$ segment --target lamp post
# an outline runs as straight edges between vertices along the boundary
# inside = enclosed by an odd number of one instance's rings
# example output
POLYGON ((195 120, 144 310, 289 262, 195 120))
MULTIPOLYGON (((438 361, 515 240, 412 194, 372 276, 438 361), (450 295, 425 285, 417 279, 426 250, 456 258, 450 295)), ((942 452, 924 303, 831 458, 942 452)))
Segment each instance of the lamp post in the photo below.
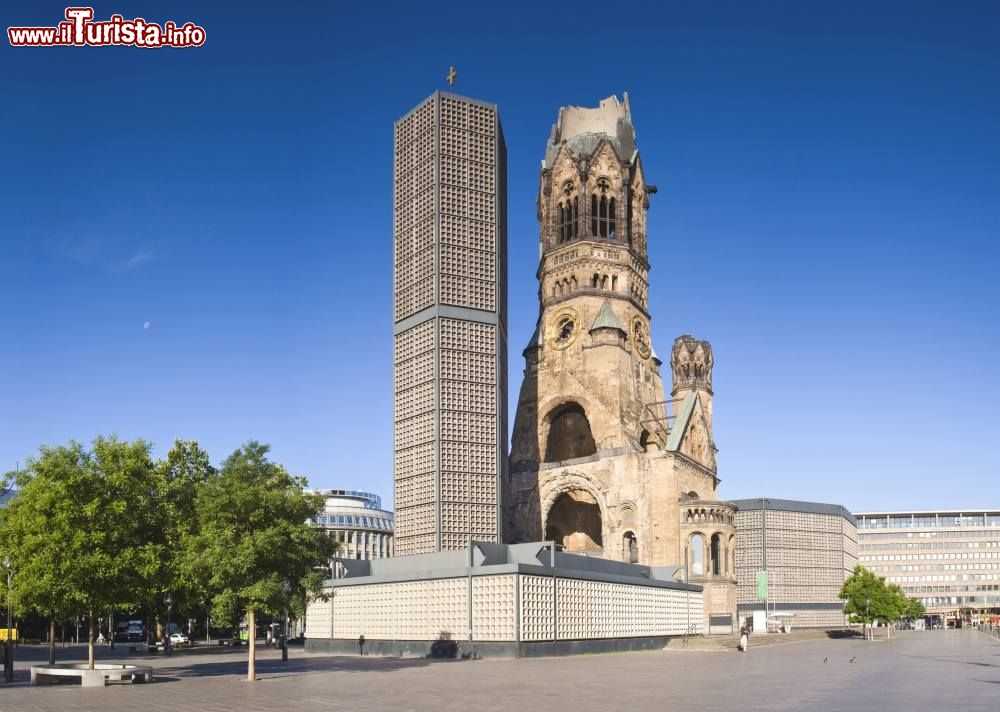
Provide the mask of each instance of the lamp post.
POLYGON ((282 662, 287 662, 288 658, 287 642, 288 626, 288 614, 289 598, 291 594, 292 586, 290 581, 287 578, 283 583, 285 594, 285 599, 284 622, 283 631, 281 639, 281 648, 282 662))
MULTIPOLYGON (((769 500, 765 498, 761 498, 762 548, 762 564, 766 579, 768 575, 767 558, 767 542, 766 519, 766 504, 769 500)), ((767 586, 765 590, 764 605, 764 633, 768 632, 767 624, 768 616, 769 581, 767 581, 767 586)))
POLYGON ((870 640, 869 635, 871 628, 869 617, 869 609, 870 599, 866 596, 865 600, 866 610, 865 620, 865 624, 868 628, 866 631, 865 636, 866 640, 870 640))
POLYGON ((167 606, 167 622, 165 634, 166 636, 166 640, 165 651, 168 656, 172 654, 172 649, 170 637, 171 616, 172 608, 174 601, 172 594, 168 592, 165 598, 165 602, 167 606))
POLYGON ((12 603, 11 599, 12 579, 11 562, 9 557, 5 557, 3 562, 7 575, 7 634, 5 644, 4 667, 4 678, 7 683, 13 682, 14 672, 13 661, 14 650, 12 644, 12 603))

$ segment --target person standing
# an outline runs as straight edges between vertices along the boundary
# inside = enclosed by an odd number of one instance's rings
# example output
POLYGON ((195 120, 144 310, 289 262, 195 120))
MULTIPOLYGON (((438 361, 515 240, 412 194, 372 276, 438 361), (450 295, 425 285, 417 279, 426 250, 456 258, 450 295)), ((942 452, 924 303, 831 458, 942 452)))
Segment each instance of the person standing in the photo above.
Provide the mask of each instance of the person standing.
POLYGON ((740 640, 739 647, 740 651, 745 653, 748 651, 749 635, 749 627, 745 622, 740 630, 740 640))

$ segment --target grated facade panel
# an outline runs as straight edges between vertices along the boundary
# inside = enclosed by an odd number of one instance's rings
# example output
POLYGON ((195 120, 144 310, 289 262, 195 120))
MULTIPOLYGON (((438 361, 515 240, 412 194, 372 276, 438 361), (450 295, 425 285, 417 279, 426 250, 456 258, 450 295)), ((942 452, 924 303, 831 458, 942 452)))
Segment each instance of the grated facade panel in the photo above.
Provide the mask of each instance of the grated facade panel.
POLYGON ((438 91, 395 124, 394 143, 394 468, 397 520, 395 551, 399 555, 465 547, 470 539, 500 542, 499 488, 506 465, 506 183, 505 150, 496 107, 438 91))

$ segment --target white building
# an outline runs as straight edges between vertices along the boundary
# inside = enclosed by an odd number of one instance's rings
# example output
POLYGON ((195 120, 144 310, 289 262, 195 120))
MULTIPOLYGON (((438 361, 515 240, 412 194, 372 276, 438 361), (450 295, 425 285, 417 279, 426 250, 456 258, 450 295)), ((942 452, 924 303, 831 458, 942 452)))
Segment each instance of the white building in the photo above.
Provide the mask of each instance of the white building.
POLYGON ((313 519, 314 523, 325 530, 340 543, 339 557, 364 560, 390 557, 393 553, 394 516, 392 512, 382 509, 380 496, 371 493, 352 490, 314 490, 326 497, 326 502, 322 513, 313 519))

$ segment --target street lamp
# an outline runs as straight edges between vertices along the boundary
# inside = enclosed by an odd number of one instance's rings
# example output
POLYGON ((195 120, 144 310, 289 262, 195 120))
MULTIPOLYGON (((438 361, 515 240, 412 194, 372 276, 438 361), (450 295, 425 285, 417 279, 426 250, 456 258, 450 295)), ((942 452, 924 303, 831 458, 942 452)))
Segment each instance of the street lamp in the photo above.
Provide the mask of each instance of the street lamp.
POLYGON ((865 602, 866 610, 865 623, 868 627, 865 636, 866 640, 870 640, 869 635, 871 628, 869 618, 869 609, 870 599, 866 595, 865 602))
POLYGON ((7 683, 13 682, 14 672, 13 661, 14 650, 11 643, 12 635, 12 602, 11 598, 12 580, 12 576, 11 561, 9 557, 5 557, 3 562, 7 575, 7 634, 5 644, 4 667, 4 678, 7 683))
POLYGON ((165 598, 165 602, 167 606, 166 644, 165 649, 167 655, 172 655, 172 650, 170 636, 171 616, 172 608, 174 601, 172 594, 168 592, 165 598))
POLYGON ((287 642, 288 628, 288 616, 289 599, 292 589, 291 581, 287 579, 283 581, 283 586, 285 593, 284 628, 281 640, 281 644, 282 662, 287 662, 288 658, 287 642))

